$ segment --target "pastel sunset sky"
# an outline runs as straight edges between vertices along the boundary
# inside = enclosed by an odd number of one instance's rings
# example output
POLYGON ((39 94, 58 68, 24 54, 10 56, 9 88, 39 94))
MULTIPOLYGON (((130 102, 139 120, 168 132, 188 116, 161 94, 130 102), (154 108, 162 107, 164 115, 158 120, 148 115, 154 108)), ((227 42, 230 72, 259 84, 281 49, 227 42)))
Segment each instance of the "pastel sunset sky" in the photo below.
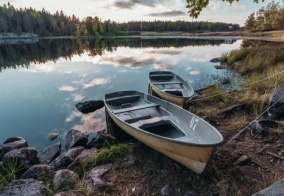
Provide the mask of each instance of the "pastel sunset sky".
MULTIPOLYGON (((0 0, 0 5, 7 4, 9 1, 14 7, 18 8, 31 7, 41 11, 42 8, 54 14, 58 10, 62 10, 65 14, 70 15, 74 14, 75 15, 82 19, 87 16, 91 16, 93 17, 97 16, 103 20, 110 20, 118 22, 136 21, 145 20, 143 21, 164 20, 169 20, 174 21, 178 20, 195 21, 195 19, 190 18, 186 6, 186 0, 8 0, 0 0)), ((199 21, 220 22, 236 23, 242 25, 250 14, 257 11, 261 7, 265 6, 273 0, 265 0, 264 2, 256 4, 251 0, 240 0, 239 2, 235 2, 230 5, 228 2, 224 2, 220 0, 210 0, 209 5, 203 11, 197 20, 199 21)), ((274 2, 282 2, 280 0, 274 2)))

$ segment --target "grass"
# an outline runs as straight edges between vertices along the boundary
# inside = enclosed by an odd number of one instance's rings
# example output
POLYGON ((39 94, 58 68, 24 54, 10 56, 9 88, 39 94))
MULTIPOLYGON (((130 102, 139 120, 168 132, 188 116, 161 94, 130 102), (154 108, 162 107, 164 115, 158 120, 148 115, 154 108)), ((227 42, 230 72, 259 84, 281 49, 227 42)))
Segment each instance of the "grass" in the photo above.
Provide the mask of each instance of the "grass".
MULTIPOLYGON (((1 181, 4 187, 10 183, 13 180, 17 179, 17 175, 20 170, 19 169, 18 164, 16 158, 15 160, 11 160, 7 161, 4 162, 2 168, 1 166, 0 179, 0 183, 1 181)), ((1 185, 0 188, 1 190, 1 185)))
POLYGON ((127 154, 132 153, 134 148, 134 144, 118 143, 120 144, 116 144, 109 146, 105 147, 101 149, 95 154, 92 156, 91 156, 85 161, 84 166, 86 168, 94 167, 101 164, 110 162, 116 159, 117 158, 122 157, 127 154))

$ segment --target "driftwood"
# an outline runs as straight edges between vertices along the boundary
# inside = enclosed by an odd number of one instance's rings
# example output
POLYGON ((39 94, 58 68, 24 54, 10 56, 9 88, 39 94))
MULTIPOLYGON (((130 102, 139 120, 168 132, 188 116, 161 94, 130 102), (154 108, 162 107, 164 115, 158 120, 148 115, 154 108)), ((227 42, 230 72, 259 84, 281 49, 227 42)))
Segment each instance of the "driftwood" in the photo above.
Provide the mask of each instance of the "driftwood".
POLYGON ((231 114, 236 111, 238 110, 242 110, 248 107, 250 103, 251 102, 242 102, 235 104, 221 110, 216 113, 219 114, 231 114))
POLYGON ((266 153, 273 156, 282 160, 284 160, 284 158, 278 155, 268 151, 266 153))

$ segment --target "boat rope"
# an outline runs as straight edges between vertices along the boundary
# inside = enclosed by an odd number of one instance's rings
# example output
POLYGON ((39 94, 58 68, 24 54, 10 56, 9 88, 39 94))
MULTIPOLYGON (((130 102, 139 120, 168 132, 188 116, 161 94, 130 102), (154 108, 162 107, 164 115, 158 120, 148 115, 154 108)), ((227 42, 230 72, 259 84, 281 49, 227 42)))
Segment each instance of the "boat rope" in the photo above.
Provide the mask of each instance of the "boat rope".
POLYGON ((264 112, 263 112, 259 115, 253 120, 245 127, 234 136, 228 141, 225 145, 229 143, 239 136, 242 132, 243 132, 253 123, 257 120, 271 108, 282 99, 284 98, 284 95, 282 96, 275 102, 265 109, 264 112))
MULTIPOLYGON (((190 102, 194 102, 202 100, 204 100, 214 97, 219 96, 225 94, 231 93, 235 93, 239 91, 234 90, 230 90, 225 92, 224 92, 216 94, 217 95, 206 96, 208 97, 204 97, 197 99, 199 98, 192 100, 190 100, 190 102)), ((249 83, 251 84, 244 85, 244 87, 243 88, 249 87, 255 84, 259 83, 263 81, 271 78, 284 73, 284 69, 283 71, 276 73, 268 77, 262 79, 255 82, 249 83)), ((241 91, 245 89, 243 89, 239 90, 241 91)))

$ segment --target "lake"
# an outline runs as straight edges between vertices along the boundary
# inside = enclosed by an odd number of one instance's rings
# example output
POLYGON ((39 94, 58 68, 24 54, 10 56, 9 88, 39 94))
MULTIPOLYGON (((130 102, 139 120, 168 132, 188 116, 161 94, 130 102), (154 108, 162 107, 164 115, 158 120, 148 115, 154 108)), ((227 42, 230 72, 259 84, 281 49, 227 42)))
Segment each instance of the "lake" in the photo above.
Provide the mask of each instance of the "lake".
POLYGON ((208 84, 217 83, 218 79, 230 74, 225 70, 218 70, 213 67, 218 63, 209 63, 210 60, 234 49, 239 49, 243 41, 239 40, 228 43, 224 40, 172 39, 117 39, 101 40, 41 39, 37 42, 5 44, 0 44, 0 115, 0 145, 7 137, 22 136, 28 141, 29 146, 39 149, 63 140, 66 133, 71 129, 78 129, 89 133, 103 129, 105 125, 105 119, 104 108, 89 114, 83 114, 76 110, 75 104, 82 101, 98 99, 103 99, 104 94, 111 92, 123 90, 136 90, 147 93, 148 87, 148 75, 151 70, 169 70, 174 72, 190 83, 195 89, 208 84), (53 132, 59 133, 60 137, 52 142, 47 139, 48 134, 53 132))

